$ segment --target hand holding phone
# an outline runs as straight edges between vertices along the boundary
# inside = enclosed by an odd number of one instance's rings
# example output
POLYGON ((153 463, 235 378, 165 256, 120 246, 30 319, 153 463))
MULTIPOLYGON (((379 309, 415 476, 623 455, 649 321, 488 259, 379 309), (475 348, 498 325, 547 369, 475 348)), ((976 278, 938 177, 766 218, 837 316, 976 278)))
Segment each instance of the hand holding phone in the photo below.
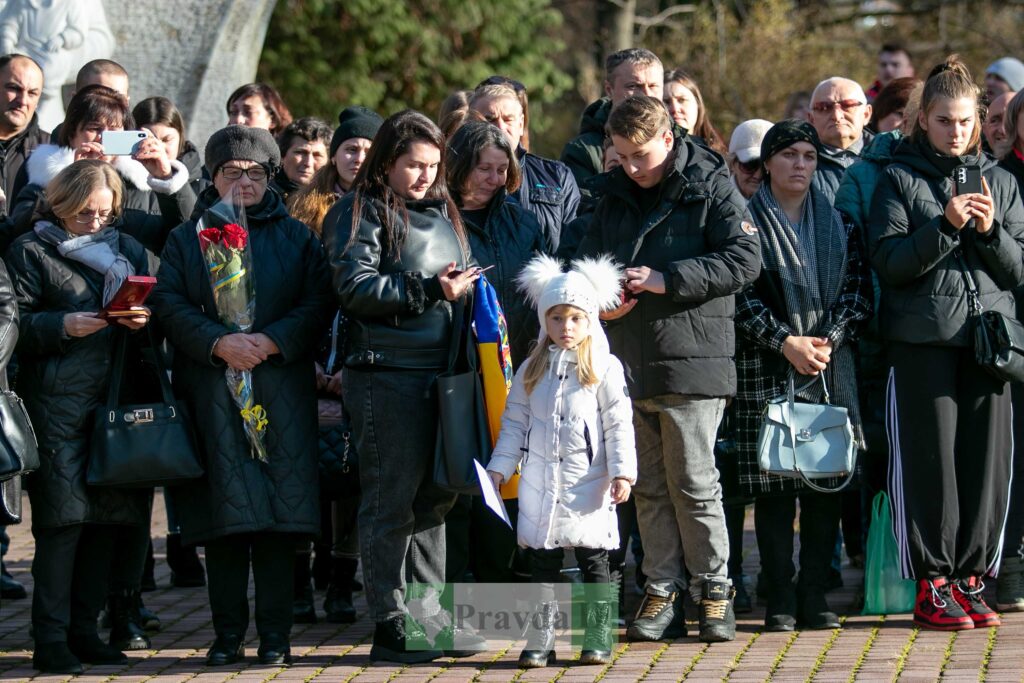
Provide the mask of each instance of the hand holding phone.
MULTIPOLYGON (((478 266, 469 271, 478 275, 490 270, 496 266, 492 265, 485 268, 482 268, 478 266)), ((453 270, 448 273, 447 277, 452 278, 462 275, 466 271, 458 270, 453 270)))
POLYGON ((961 165, 955 169, 952 176, 954 195, 947 204, 944 211, 946 219, 957 229, 974 227, 981 233, 987 233, 991 228, 994 217, 994 204, 988 184, 978 166, 961 165))
POLYGON ((148 137, 148 132, 139 130, 121 131, 117 131, 105 130, 101 136, 101 141, 104 155, 113 156, 130 156, 135 153, 140 143, 148 137))

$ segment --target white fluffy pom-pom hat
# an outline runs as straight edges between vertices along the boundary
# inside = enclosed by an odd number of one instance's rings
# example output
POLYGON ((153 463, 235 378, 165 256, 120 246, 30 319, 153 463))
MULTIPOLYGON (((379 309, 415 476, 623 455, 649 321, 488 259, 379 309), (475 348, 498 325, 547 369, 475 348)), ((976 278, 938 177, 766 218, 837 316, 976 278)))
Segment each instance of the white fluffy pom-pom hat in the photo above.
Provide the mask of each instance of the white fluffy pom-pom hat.
POLYGON ((553 307, 560 305, 570 305, 585 311, 590 321, 590 334, 595 344, 595 354, 608 353, 608 343, 600 324, 599 315, 601 311, 613 310, 619 306, 622 286, 623 270, 610 256, 604 255, 594 258, 585 258, 572 261, 568 271, 563 270, 563 262, 551 256, 539 255, 526 264, 517 278, 518 286, 536 308, 540 326, 540 341, 546 340, 546 314, 553 307))

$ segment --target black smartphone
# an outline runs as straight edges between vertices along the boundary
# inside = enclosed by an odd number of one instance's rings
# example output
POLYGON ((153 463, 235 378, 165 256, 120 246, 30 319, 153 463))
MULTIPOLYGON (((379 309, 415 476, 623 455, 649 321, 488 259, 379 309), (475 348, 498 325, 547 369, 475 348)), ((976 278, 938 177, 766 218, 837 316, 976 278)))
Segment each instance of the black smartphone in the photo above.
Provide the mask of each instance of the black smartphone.
POLYGON ((953 181, 956 188, 956 194, 961 195, 974 193, 983 194, 982 175, 980 166, 968 165, 962 165, 955 168, 953 174, 953 181))
MULTIPOLYGON (((465 271, 459 270, 454 270, 449 272, 447 277, 452 278, 456 277, 462 274, 465 271)), ((492 265, 485 268, 476 267, 475 270, 481 273, 485 272, 495 267, 496 266, 492 265)))

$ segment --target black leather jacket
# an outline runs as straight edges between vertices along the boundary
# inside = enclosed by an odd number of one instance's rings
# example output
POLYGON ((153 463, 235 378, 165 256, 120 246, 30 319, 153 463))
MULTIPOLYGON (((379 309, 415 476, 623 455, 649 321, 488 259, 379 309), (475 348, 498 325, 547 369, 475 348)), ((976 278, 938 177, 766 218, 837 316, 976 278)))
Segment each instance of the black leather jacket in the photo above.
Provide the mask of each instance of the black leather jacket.
MULTIPOLYGON (((444 296, 437 275, 451 261, 461 270, 471 266, 471 257, 460 241, 443 202, 437 200, 407 201, 407 216, 395 215, 391 218, 401 225, 406 237, 397 255, 382 250, 380 216, 388 210, 381 201, 364 197, 354 236, 348 241, 328 238, 333 285, 340 306, 348 321, 344 360, 347 367, 381 367, 411 369, 441 369, 446 367, 452 326, 452 308, 444 296)), ((349 234, 356 195, 350 194, 342 198, 331 211, 338 217, 330 232, 340 237, 349 234)))

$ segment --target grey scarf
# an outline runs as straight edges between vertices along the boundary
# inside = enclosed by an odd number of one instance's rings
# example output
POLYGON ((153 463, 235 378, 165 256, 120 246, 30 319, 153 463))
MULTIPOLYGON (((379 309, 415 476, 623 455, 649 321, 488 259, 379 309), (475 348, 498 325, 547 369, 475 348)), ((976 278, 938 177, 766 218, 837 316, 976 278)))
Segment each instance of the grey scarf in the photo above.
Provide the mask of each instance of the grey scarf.
POLYGON ((94 234, 75 236, 58 226, 48 221, 38 221, 34 227, 34 232, 42 240, 56 247, 61 256, 80 263, 104 276, 103 306, 107 305, 128 277, 135 274, 134 266, 119 251, 119 234, 116 228, 108 227, 94 234))
MULTIPOLYGON (((781 283, 788 324, 798 336, 819 336, 818 332, 828 321, 828 314, 841 292, 847 273, 847 234, 838 214, 821 191, 812 187, 804 202, 800 224, 793 225, 772 194, 769 182, 764 182, 752 198, 748 207, 761 236, 763 269, 776 275, 781 283)), ((860 424, 853 354, 848 344, 834 350, 825 375, 832 397, 832 402, 848 409, 854 426, 860 424)), ((822 384, 816 380, 799 395, 808 401, 819 402, 823 400, 822 384)), ((795 377, 798 388, 809 379, 799 375, 795 377)))

